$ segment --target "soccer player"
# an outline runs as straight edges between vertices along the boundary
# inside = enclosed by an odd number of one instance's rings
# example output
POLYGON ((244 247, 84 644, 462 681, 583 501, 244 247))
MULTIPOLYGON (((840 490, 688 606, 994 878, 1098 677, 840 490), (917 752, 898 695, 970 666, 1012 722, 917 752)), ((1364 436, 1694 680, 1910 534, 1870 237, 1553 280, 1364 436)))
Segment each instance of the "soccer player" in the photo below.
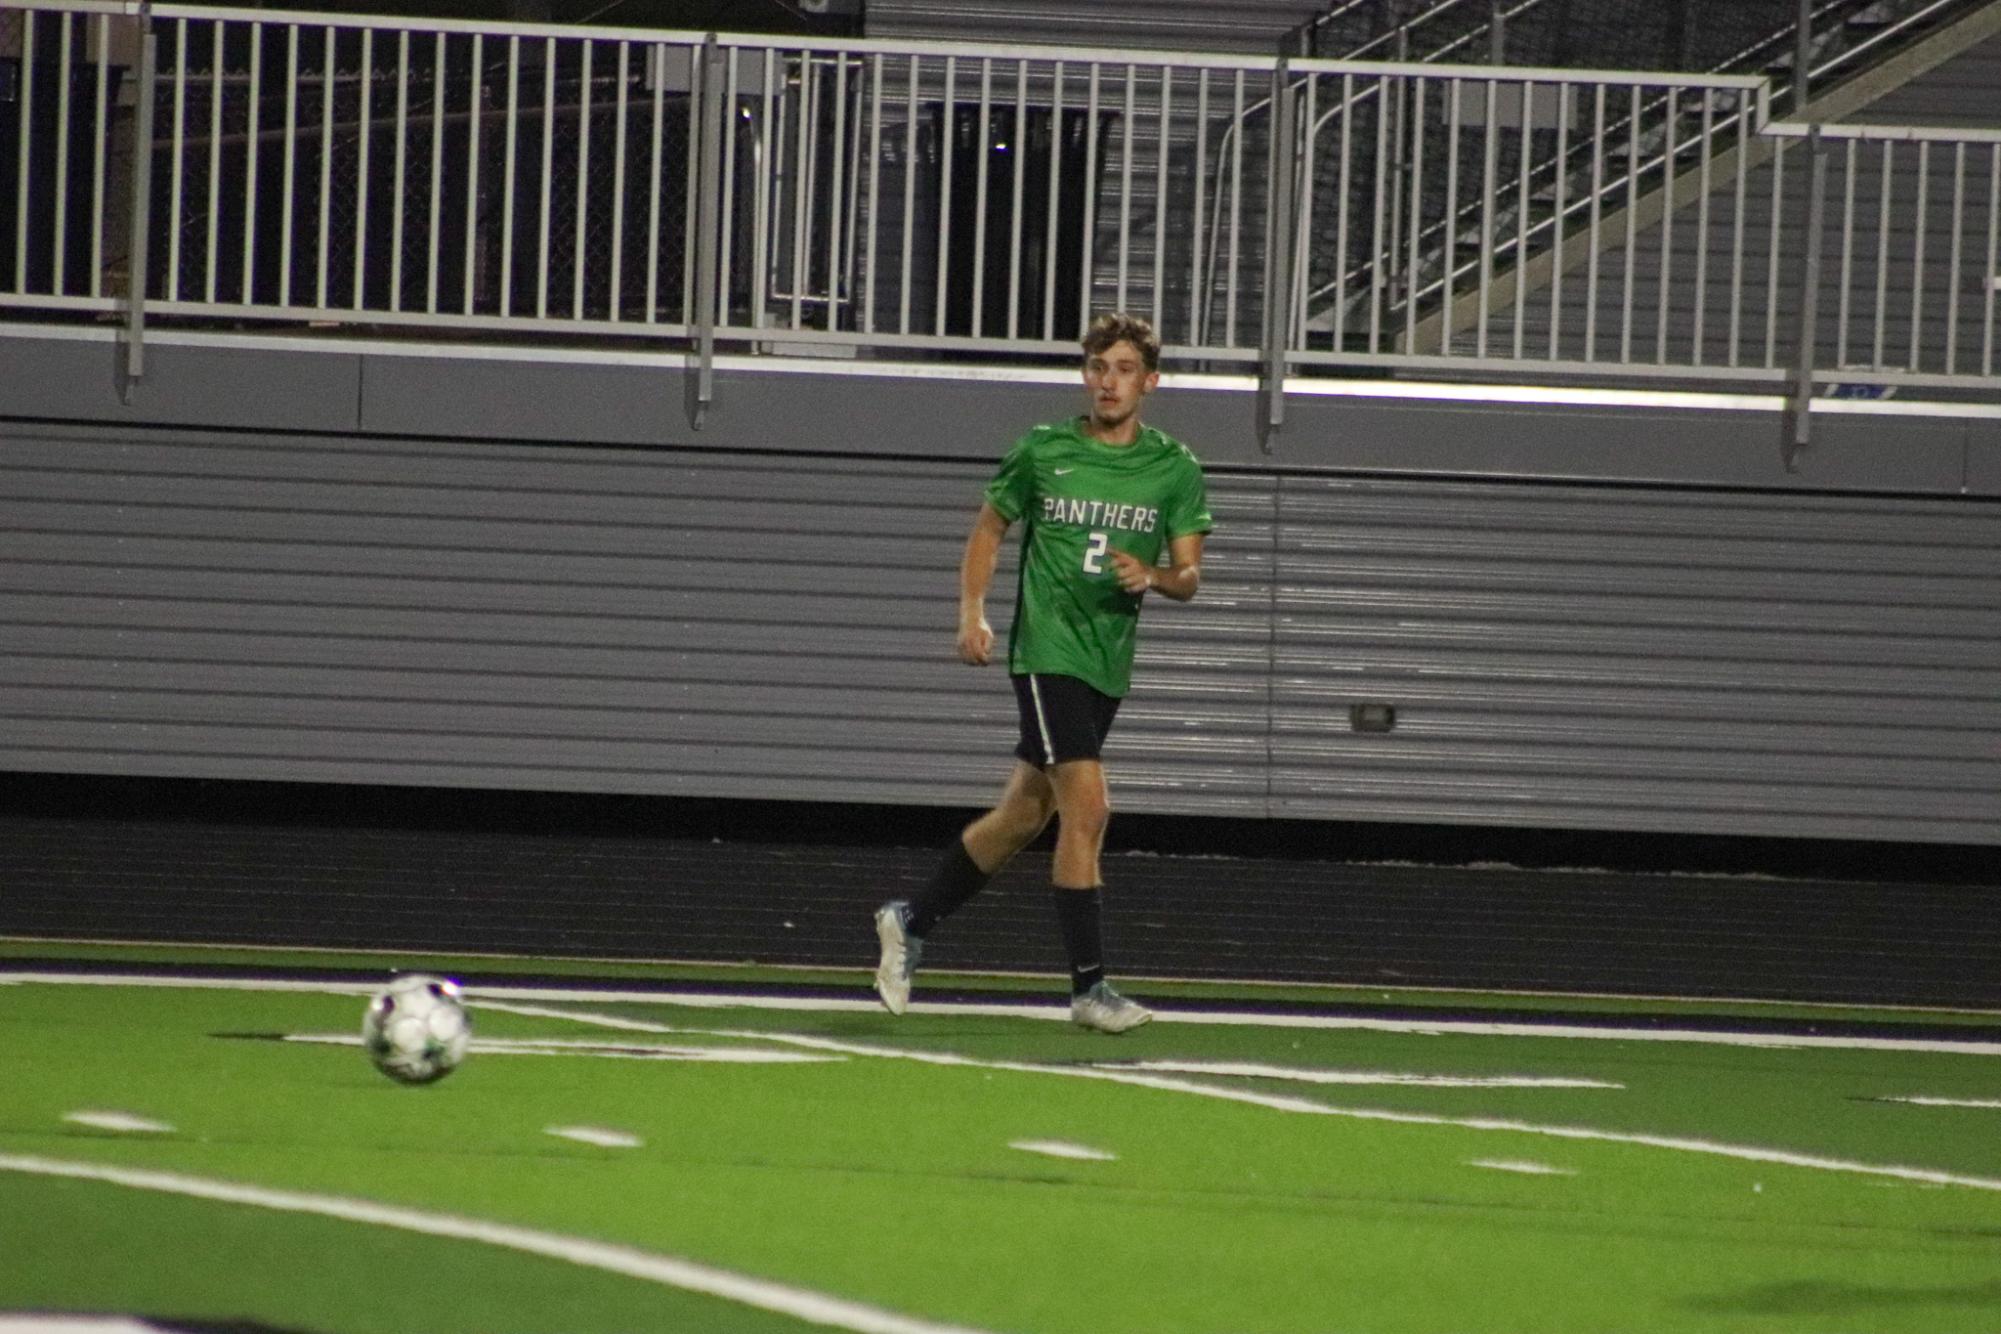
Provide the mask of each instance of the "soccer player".
POLYGON ((1007 660, 1021 719, 1016 763, 997 805, 966 828, 916 899, 886 903, 875 914, 881 953, 874 986, 891 1013, 904 1014, 925 938, 1056 818, 1059 826, 1052 871, 1057 918, 1070 964, 1073 1020, 1086 1028, 1117 1034, 1147 1022, 1153 1015, 1107 983, 1101 949, 1101 848, 1111 809, 1100 751, 1129 683, 1139 611, 1148 592, 1185 602, 1198 592, 1204 537, 1212 528, 1201 467, 1187 447, 1140 421, 1141 402, 1158 384, 1159 340, 1146 321, 1122 313, 1096 318, 1082 341, 1088 412, 1074 419, 1032 429, 1012 446, 985 491, 961 563, 957 655, 970 666, 988 664, 995 639, 983 607, 1004 535, 1015 521, 1024 522, 1020 580, 1007 660))

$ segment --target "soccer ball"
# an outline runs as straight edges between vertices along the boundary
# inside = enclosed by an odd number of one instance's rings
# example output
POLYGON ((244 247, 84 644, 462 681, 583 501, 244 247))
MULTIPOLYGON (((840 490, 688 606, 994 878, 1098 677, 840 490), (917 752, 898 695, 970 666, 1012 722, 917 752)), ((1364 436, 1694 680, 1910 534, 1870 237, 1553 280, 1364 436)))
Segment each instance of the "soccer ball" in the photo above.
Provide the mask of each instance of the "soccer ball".
POLYGON ((364 1014, 362 1032, 365 1050, 377 1068, 388 1077, 407 1084, 429 1083, 445 1077, 462 1061, 470 1042, 471 1024, 455 982, 427 975, 413 974, 400 977, 372 997, 364 1014))

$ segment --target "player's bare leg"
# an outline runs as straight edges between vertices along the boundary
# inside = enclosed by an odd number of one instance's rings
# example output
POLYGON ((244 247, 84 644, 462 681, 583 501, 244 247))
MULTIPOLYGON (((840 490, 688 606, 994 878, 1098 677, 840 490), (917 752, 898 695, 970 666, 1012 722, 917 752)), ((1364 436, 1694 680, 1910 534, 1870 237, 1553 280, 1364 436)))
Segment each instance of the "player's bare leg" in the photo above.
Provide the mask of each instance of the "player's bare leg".
POLYGON ((1100 855, 1111 812, 1109 793, 1102 764, 1096 760, 1073 760, 1051 766, 1047 773, 1060 819, 1051 881, 1060 889, 1091 890, 1101 888, 1100 855))
POLYGON ((1112 807, 1102 764, 1096 760, 1076 760, 1053 765, 1048 772, 1055 795, 1059 823, 1053 875, 1058 916, 1071 966, 1073 1020, 1082 1026, 1106 1033, 1120 1033, 1149 1021, 1152 1013, 1121 995, 1105 981, 1101 942, 1102 878, 1100 868, 1102 846, 1112 807))
POLYGON ((1047 775, 1036 767, 1018 759, 996 806, 967 826, 961 838, 968 857, 988 877, 999 872, 1012 858, 1038 836, 1057 812, 1055 789, 1047 775))
POLYGON ((914 901, 885 903, 874 915, 880 950, 874 986, 885 1007, 899 1016, 906 1011, 913 977, 922 955, 923 940, 935 924, 979 891, 1012 857, 1040 834, 1056 811, 1055 792, 1043 772, 1018 760, 997 805, 966 828, 957 846, 950 850, 928 886, 914 901))

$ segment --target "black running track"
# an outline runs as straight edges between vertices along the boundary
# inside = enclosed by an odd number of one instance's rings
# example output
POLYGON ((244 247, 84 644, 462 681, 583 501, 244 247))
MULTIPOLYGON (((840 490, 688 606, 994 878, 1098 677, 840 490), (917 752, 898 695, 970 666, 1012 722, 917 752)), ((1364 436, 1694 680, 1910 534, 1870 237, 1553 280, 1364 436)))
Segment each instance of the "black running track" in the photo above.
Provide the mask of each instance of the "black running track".
MULTIPOLYGON (((0 775, 0 935, 873 967, 872 907, 918 890, 965 811, 0 775)), ((1119 818, 1107 863, 1106 939, 1115 973, 1175 977, 2001 1008, 2001 877, 1993 851, 1119 818)), ((1056 973, 1061 966, 1043 849, 1031 850, 931 938, 928 966, 1056 973)))

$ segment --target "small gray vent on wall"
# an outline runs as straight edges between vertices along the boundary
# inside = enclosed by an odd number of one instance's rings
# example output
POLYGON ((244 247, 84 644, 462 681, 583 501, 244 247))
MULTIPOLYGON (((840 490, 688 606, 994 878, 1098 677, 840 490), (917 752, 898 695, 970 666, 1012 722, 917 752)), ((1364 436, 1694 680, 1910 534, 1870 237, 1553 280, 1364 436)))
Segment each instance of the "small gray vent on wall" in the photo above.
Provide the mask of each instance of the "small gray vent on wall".
POLYGON ((1396 711, 1392 704, 1369 702, 1352 704, 1349 711, 1351 729, 1358 732, 1377 733, 1388 733, 1395 727, 1396 711))

